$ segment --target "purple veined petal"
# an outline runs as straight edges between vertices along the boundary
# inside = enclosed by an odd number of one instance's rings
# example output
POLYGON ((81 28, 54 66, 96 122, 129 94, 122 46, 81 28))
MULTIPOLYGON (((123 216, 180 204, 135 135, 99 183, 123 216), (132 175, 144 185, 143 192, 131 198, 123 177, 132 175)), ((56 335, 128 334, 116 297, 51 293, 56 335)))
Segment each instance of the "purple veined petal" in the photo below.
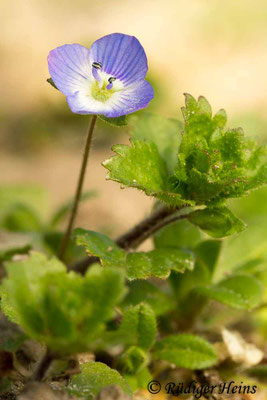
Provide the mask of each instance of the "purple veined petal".
POLYGON ((114 95, 107 102, 111 110, 107 109, 104 113, 105 117, 113 118, 129 114, 144 108, 148 106, 149 102, 153 99, 154 95, 154 91, 150 83, 144 80, 136 83, 130 87, 120 91, 114 93, 114 95))
POLYGON ((107 117, 113 118, 132 113, 146 107, 152 99, 154 95, 153 89, 149 82, 145 81, 140 81, 128 88, 115 92, 110 99, 104 102, 98 101, 88 94, 81 92, 77 92, 73 95, 67 96, 67 100, 72 112, 80 114, 93 114, 104 115, 107 117))
POLYGON ((90 53, 90 63, 99 62, 102 64, 102 70, 111 76, 115 77, 123 82, 126 87, 145 78, 148 68, 146 55, 142 46, 138 40, 133 36, 118 33, 114 33, 103 37, 93 43, 89 51, 90 53))
POLYGON ((92 68, 89 59, 89 49, 79 44, 67 44, 50 51, 48 58, 48 66, 51 77, 59 90, 67 96, 71 95, 87 87, 92 79, 92 68))
POLYGON ((110 107, 108 107, 107 102, 104 102, 98 101, 91 96, 92 95, 87 95, 81 92, 77 92, 73 95, 67 96, 67 101, 72 112, 74 113, 86 115, 89 114, 103 114, 108 110, 112 111, 110 107))

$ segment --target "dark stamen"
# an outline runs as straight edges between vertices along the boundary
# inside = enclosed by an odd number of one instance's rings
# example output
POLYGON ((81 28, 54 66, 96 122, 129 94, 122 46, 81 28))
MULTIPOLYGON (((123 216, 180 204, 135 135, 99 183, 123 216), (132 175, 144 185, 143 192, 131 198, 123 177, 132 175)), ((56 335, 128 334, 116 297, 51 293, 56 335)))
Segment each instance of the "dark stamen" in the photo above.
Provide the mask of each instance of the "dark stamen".
POLYGON ((108 81, 110 84, 115 81, 116 81, 116 78, 114 77, 110 77, 109 76, 108 81))
POLYGON ((92 67, 97 69, 101 69, 102 68, 102 64, 99 62, 93 62, 92 67))

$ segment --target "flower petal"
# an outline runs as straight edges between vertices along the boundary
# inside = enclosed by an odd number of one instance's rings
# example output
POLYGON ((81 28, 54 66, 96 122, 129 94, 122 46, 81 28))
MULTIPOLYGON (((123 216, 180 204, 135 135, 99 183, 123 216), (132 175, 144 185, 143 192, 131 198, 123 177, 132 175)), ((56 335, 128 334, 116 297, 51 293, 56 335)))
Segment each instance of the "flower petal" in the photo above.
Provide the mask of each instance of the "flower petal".
POLYGON ((102 70, 111 76, 115 77, 123 82, 125 86, 129 86, 136 82, 144 79, 148 68, 146 55, 142 46, 138 40, 133 36, 118 33, 114 33, 103 37, 93 43, 90 49, 90 63, 99 62, 102 64, 102 70))
POLYGON ((85 89, 89 84, 92 79, 92 70, 89 58, 89 50, 84 46, 77 44, 67 44, 50 51, 48 58, 48 65, 50 74, 58 89, 65 95, 72 95, 79 90, 85 89))
POLYGON ((111 110, 107 109, 104 114, 107 117, 113 118, 132 113, 148 106, 149 102, 153 99, 154 95, 153 89, 150 83, 144 80, 138 82, 132 86, 120 91, 114 93, 111 99, 106 102, 111 109, 111 110))
POLYGON ((150 102, 154 95, 153 89, 149 82, 145 81, 140 81, 126 89, 121 90, 114 93, 111 98, 104 102, 98 101, 90 95, 78 91, 73 95, 67 96, 67 100, 72 112, 80 114, 93 114, 104 115, 107 117, 113 118, 132 113, 138 110, 145 108, 150 102))
POLYGON ((81 92, 77 92, 73 95, 67 96, 67 101, 71 110, 73 113, 82 114, 103 114, 109 109, 111 110, 107 105, 106 103, 98 101, 91 96, 85 94, 81 92))

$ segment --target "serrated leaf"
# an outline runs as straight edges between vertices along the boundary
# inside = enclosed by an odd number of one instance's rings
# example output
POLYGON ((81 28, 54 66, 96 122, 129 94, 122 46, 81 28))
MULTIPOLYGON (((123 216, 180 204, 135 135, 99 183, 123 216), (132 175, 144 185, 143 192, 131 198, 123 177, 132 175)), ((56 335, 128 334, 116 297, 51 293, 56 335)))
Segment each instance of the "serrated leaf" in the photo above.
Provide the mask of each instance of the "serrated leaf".
POLYGON ((115 370, 100 362, 89 362, 81 365, 81 373, 73 377, 69 386, 68 390, 71 394, 80 397, 82 397, 86 400, 93 400, 99 393, 102 389, 109 386, 116 385, 120 386, 124 393, 128 394, 132 399, 132 392, 130 387, 120 374, 115 370))
POLYGON ((130 279, 146 279, 149 277, 153 276, 158 278, 165 279, 170 275, 171 270, 181 273, 188 269, 192 269, 194 264, 194 259, 192 253, 180 249, 172 248, 163 248, 159 249, 156 249, 149 252, 143 252, 129 253, 126 258, 127 272, 127 277, 130 279))
POLYGON ((0 289, 1 295, 1 308, 10 319, 22 326, 26 333, 31 337, 41 342, 45 342, 51 349, 63 354, 68 354, 86 350, 93 345, 96 338, 105 328, 105 322, 112 318, 115 305, 119 303, 124 293, 123 274, 121 270, 110 268, 105 270, 98 266, 91 267, 84 277, 72 272, 67 273, 65 266, 55 258, 48 259, 40 253, 33 253, 29 259, 24 261, 7 263, 8 278, 4 279, 0 289))
POLYGON ((122 307, 128 307, 131 305, 135 306, 143 301, 149 305, 153 310, 156 316, 165 314, 176 306, 176 305, 172 298, 165 293, 156 286, 151 283, 151 282, 143 280, 135 280, 129 282, 128 287, 128 292, 123 300, 122 307))
POLYGON ((202 338, 194 335, 184 334, 174 335, 165 338, 156 343, 154 357, 158 359, 167 361, 179 367, 191 369, 202 369, 207 368, 213 365, 217 362, 217 355, 212 345, 202 338))
POLYGON ((152 276, 165 279, 169 276, 171 270, 174 270, 178 272, 183 272, 187 269, 192 269, 194 260, 193 258, 193 254, 185 250, 173 248, 166 248, 156 249, 149 252, 133 252, 127 253, 116 245, 116 243, 106 236, 96 232, 84 230, 80 228, 74 231, 74 235, 76 239, 76 243, 85 247, 89 254, 99 257, 103 265, 107 265, 120 266, 125 268, 128 279, 146 279, 152 276))
POLYGON ((125 251, 118 247, 115 242, 105 235, 100 233, 80 228, 76 228, 74 232, 75 241, 78 246, 85 246, 86 250, 89 255, 93 255, 99 257, 103 261, 107 263, 111 263, 114 265, 124 265, 126 255, 125 251))
POLYGON ((120 333, 126 337, 130 344, 135 345, 144 350, 148 350, 152 345, 155 339, 157 331, 157 325, 155 315, 151 307, 144 303, 138 304, 140 305, 130 307, 126 310, 120 327, 120 333))
POLYGON ((134 139, 146 141, 155 143, 161 156, 165 161, 170 172, 173 172, 177 159, 178 146, 181 140, 181 132, 183 128, 182 122, 174 119, 166 119, 158 115, 146 113, 141 116, 133 115, 130 120, 132 128, 131 133, 131 137, 134 139))
POLYGON ((182 199, 181 195, 175 192, 172 185, 168 181, 169 177, 165 161, 162 159, 155 144, 138 140, 131 140, 132 146, 122 145, 113 146, 113 150, 117 155, 103 162, 103 166, 108 169, 107 179, 110 179, 120 183, 126 187, 134 187, 145 192, 149 196, 153 196, 162 200, 169 204, 176 205, 188 204, 182 199))
POLYGON ((262 299, 263 293, 263 289, 262 285, 259 280, 252 276, 246 275, 236 274, 224 280, 213 286, 201 287, 194 289, 197 293, 227 305, 234 308, 239 309, 249 310, 254 308, 258 306, 262 299))
POLYGON ((98 119, 99 118, 105 122, 113 126, 120 127, 126 126, 128 125, 127 116, 125 115, 118 117, 114 118, 110 118, 106 117, 103 115, 98 115, 98 119))
POLYGON ((241 233, 245 228, 245 224, 232 213, 228 208, 224 207, 212 208, 206 208, 202 210, 198 210, 191 213, 187 216, 188 220, 195 225, 211 236, 215 238, 220 238, 231 235, 235 233, 241 233))

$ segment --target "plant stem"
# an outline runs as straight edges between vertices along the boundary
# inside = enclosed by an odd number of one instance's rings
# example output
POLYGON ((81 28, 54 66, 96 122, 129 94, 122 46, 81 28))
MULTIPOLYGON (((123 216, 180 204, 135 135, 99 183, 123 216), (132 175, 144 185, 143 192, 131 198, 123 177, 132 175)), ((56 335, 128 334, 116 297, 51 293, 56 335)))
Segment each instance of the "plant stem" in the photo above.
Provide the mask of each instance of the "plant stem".
POLYGON ((31 379, 31 380, 36 381, 42 381, 42 380, 44 377, 52 362, 55 358, 54 354, 48 349, 47 349, 45 354, 41 360, 38 366, 31 379))
POLYGON ((88 160, 94 128, 96 123, 97 116, 93 115, 91 118, 90 123, 88 130, 87 137, 85 145, 83 158, 81 167, 77 186, 74 200, 69 220, 67 228, 64 235, 59 253, 59 259, 64 260, 65 253, 68 245, 77 213, 79 203, 81 196, 88 160))
MULTIPOLYGON (((137 248, 140 244, 154 233, 163 227, 174 222, 178 220, 184 219, 188 216, 179 214, 179 211, 187 206, 186 205, 180 208, 161 207, 154 211, 150 216, 146 218, 136 225, 131 229, 124 234, 117 238, 116 243, 118 246, 126 250, 133 249, 137 248)), ((99 257, 90 256, 83 259, 73 264, 68 266, 68 270, 74 270, 84 275, 89 265, 99 261, 99 257)))

